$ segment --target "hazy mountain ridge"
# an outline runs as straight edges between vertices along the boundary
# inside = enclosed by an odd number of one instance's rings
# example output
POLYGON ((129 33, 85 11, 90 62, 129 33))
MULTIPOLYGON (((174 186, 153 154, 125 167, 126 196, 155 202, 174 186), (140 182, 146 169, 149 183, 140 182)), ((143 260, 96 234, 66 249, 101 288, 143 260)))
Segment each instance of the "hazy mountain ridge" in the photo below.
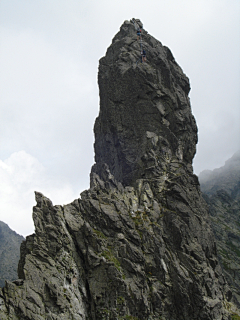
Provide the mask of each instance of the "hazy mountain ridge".
POLYGON ((9 228, 8 225, 1 221, 0 222, 0 287, 3 287, 5 284, 5 280, 9 280, 12 281, 18 279, 17 271, 19 258, 20 258, 20 246, 22 242, 25 238, 9 228))
MULTIPOLYGON (((6 284, 0 292, 0 317, 4 320, 16 319, 33 320, 104 320, 190 320, 230 320, 231 294, 217 258, 215 239, 209 223, 209 217, 206 204, 201 194, 198 178, 193 173, 192 160, 196 151, 197 127, 192 113, 188 94, 190 89, 189 80, 175 60, 170 50, 142 29, 143 44, 147 52, 147 63, 139 63, 140 47, 133 22, 125 21, 107 51, 106 56, 100 59, 98 79, 100 92, 100 110, 94 126, 95 140, 95 162, 90 175, 90 189, 82 192, 80 198, 67 205, 54 207, 50 200, 39 192, 35 192, 36 204, 33 209, 35 232, 22 243, 18 274, 20 279, 6 284)), ((143 25, 137 21, 138 27, 143 25)))
POLYGON ((225 276, 232 289, 235 302, 236 302, 240 308, 240 151, 238 151, 227 161, 223 167, 210 171, 205 171, 199 175, 200 182, 204 197, 209 206, 210 216, 218 247, 218 252, 225 276))
POLYGON ((238 190, 238 184, 240 180, 240 149, 232 157, 226 161, 224 166, 213 170, 206 170, 202 171, 199 175, 199 179, 201 183, 201 188, 203 192, 210 195, 214 193, 218 190, 223 189, 231 195, 235 196, 234 195, 238 190))

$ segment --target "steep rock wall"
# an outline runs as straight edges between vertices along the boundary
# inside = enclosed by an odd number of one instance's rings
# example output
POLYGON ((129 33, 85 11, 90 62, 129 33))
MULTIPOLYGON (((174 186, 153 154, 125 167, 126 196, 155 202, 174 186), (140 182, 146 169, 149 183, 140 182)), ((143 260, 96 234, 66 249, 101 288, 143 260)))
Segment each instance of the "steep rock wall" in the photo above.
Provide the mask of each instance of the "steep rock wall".
POLYGON ((132 23, 126 21, 121 27, 120 31, 114 38, 111 45, 108 49, 105 57, 100 60, 98 77, 100 93, 100 112, 94 126, 95 138, 95 158, 98 174, 102 164, 106 163, 116 179, 126 185, 133 185, 137 179, 155 177, 156 173, 148 169, 154 165, 158 158, 165 154, 190 164, 195 153, 197 140, 197 129, 194 117, 191 112, 190 103, 188 96, 190 89, 189 81, 175 60, 170 50, 142 29, 142 45, 147 51, 147 63, 141 63, 139 59, 140 53, 140 42, 136 38, 136 31, 132 23))
POLYGON ((20 245, 24 238, 24 237, 19 235, 8 227, 9 226, 0 220, 0 287, 3 287, 5 283, 5 280, 13 280, 17 279, 17 268, 20 255, 20 245))
POLYGON ((139 63, 139 44, 134 26, 131 22, 125 21, 99 65, 100 112, 95 124, 95 162, 91 174, 90 189, 81 193, 81 198, 66 206, 53 206, 50 200, 36 192, 37 204, 32 212, 36 231, 22 245, 19 266, 19 280, 7 284, 0 293, 0 315, 2 319, 78 319, 120 319, 185 320, 230 319, 228 309, 231 296, 216 256, 216 245, 209 223, 206 205, 201 195, 198 179, 193 173, 191 162, 196 150, 197 130, 188 99, 189 82, 169 50, 143 30, 142 35, 144 45, 147 51, 147 63, 139 63))

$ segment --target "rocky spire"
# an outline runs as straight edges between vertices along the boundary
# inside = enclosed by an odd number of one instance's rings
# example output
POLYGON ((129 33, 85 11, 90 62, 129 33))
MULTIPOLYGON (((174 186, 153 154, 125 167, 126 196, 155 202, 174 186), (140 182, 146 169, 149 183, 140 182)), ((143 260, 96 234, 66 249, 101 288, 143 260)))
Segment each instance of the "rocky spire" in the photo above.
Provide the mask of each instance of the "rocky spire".
POLYGON ((52 202, 40 193, 36 193, 37 204, 32 211, 36 232, 22 244, 19 266, 19 280, 7 283, 0 293, 0 319, 13 319, 40 320, 47 319, 100 320, 104 319, 165 320, 204 320, 208 319, 225 320, 230 319, 229 307, 231 295, 216 256, 216 246, 209 222, 207 207, 201 195, 198 179, 192 172, 192 162, 197 140, 197 128, 191 112, 188 94, 190 89, 189 82, 169 50, 142 29, 142 45, 147 53, 147 62, 140 63, 140 44, 137 40, 135 25, 126 20, 99 64, 100 112, 95 124, 95 164, 92 169, 90 189, 83 192, 80 198, 66 206, 53 206, 52 202))
POLYGON ((114 38, 111 45, 108 49, 105 57, 100 60, 98 78, 100 93, 100 111, 94 127, 95 137, 95 158, 96 164, 92 171, 101 174, 101 166, 106 163, 114 177, 124 185, 134 185, 137 179, 146 178, 159 178, 160 161, 161 157, 167 157, 186 164, 191 164, 196 150, 197 136, 197 129, 194 117, 191 112, 190 102, 188 95, 190 88, 189 81, 175 60, 170 50, 142 29, 142 37, 137 41, 135 25, 126 20, 114 38), (147 62, 141 63, 140 45, 147 51, 147 62))

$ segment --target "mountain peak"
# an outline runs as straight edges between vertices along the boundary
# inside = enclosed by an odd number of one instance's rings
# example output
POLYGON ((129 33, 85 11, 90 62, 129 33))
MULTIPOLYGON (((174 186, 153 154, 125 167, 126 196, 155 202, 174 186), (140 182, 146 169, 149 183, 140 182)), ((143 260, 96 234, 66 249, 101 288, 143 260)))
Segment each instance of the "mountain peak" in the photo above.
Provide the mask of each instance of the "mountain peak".
POLYGON ((197 136, 197 129, 195 120, 192 114, 188 95, 190 88, 188 79, 173 57, 171 51, 141 28, 141 37, 137 40, 136 27, 133 22, 125 21, 107 51, 106 56, 100 59, 98 79, 100 94, 100 111, 94 127, 95 139, 95 158, 96 164, 93 168, 93 172, 97 173, 101 176, 102 165, 106 163, 114 177, 124 185, 133 185, 137 179, 148 178, 158 178, 157 168, 161 157, 168 157, 187 164, 191 164, 196 150, 197 136), (146 62, 141 61, 141 50, 146 50, 146 62))
MULTIPOLYGON (((196 151, 197 129, 192 113, 188 96, 190 88, 188 80, 168 49, 142 29, 141 38, 137 33, 137 25, 133 20, 124 22, 104 57, 99 62, 100 111, 95 123, 95 164, 92 168, 90 189, 83 192, 80 198, 65 206, 53 206, 52 202, 40 193, 36 193, 36 205, 33 209, 35 233, 27 238, 21 247, 21 258, 19 264, 19 281, 12 283, 8 282, 0 294, 1 304, 0 319, 48 319, 99 320, 132 319, 141 320, 216 319, 227 320, 231 318, 226 307, 232 297, 217 259, 216 244, 209 222, 207 207, 201 195, 198 179, 192 172, 192 159, 196 151), (144 49, 147 57, 140 62, 140 55, 144 49)), ((142 23, 137 19, 138 26, 142 28, 142 23)))

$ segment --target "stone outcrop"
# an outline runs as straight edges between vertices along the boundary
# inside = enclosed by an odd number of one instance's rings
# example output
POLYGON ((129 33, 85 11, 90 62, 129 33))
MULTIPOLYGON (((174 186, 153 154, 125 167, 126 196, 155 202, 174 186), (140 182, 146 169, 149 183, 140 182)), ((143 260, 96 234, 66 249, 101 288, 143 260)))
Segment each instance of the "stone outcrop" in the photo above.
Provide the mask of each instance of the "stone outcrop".
POLYGON ((40 193, 36 193, 36 205, 33 210, 35 233, 27 238, 21 247, 21 258, 19 264, 19 280, 7 283, 0 293, 0 319, 26 319, 41 320, 45 319, 76 320, 124 319, 179 320, 231 319, 229 309, 231 296, 216 255, 216 244, 210 227, 207 206, 201 195, 198 179, 192 172, 192 159, 195 153, 197 138, 197 128, 192 114, 188 95, 190 88, 188 80, 175 60, 170 50, 142 29, 142 43, 147 52, 147 63, 139 62, 140 51, 133 22, 125 21, 99 64, 100 111, 94 127, 95 137, 95 162, 90 175, 90 189, 83 192, 80 198, 65 206, 53 206, 50 200, 40 193))
POLYGON ((1 221, 0 222, 0 287, 3 287, 5 284, 5 280, 10 280, 10 281, 18 279, 17 273, 17 269, 18 263, 20 256, 20 245, 24 238, 23 236, 17 234, 17 233, 10 229, 8 225, 1 221))
POLYGON ((101 166, 106 163, 114 177, 124 185, 134 185, 136 180, 144 178, 150 179, 160 175, 162 171, 158 164, 163 156, 170 157, 174 156, 176 160, 190 165, 196 150, 197 136, 197 129, 194 117, 191 112, 188 94, 190 90, 189 81, 175 60, 170 50, 143 30, 142 34, 143 44, 147 52, 147 63, 139 62, 140 49, 139 43, 136 39, 136 30, 130 22, 125 22, 120 31, 114 38, 111 45, 108 49, 105 57, 100 60, 98 78, 100 93, 100 112, 94 126, 95 138, 95 158, 96 164, 93 170, 101 175, 101 166))
POLYGON ((210 217, 216 240, 218 249, 218 253, 225 277, 230 285, 233 295, 233 300, 240 308, 240 150, 227 161, 223 167, 210 171, 203 171, 199 176, 202 191, 205 199, 209 206, 210 217))

